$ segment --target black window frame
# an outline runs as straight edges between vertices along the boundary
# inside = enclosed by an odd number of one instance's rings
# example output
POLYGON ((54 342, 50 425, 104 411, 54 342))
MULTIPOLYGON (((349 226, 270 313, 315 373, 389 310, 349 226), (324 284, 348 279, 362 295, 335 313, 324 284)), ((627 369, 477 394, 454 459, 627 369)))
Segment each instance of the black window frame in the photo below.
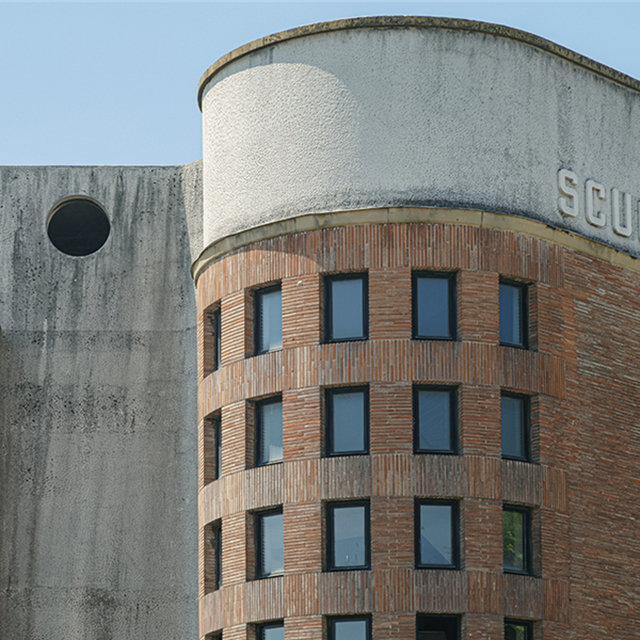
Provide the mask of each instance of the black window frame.
POLYGON ((426 340, 457 341, 457 271, 414 271, 412 274, 412 339, 417 340, 426 340), (418 333, 418 289, 417 282, 419 278, 443 279, 448 281, 449 336, 440 336, 422 335, 418 333))
POLYGON ((502 323, 502 319, 499 312, 499 341, 501 346, 505 346, 528 350, 530 346, 529 340, 530 336, 529 325, 529 284, 504 278, 499 278, 499 286, 504 285, 520 289, 522 293, 520 304, 521 304, 520 312, 521 316, 522 344, 503 341, 500 337, 502 323))
MULTIPOLYGON (((265 579, 284 575, 284 569, 280 572, 266 574, 262 573, 263 557, 262 551, 263 547, 262 543, 263 533, 263 519, 270 516, 279 515, 283 516, 283 508, 281 506, 276 508, 258 511, 254 513, 255 547, 255 573, 256 579, 265 579)), ((284 527, 284 518, 283 520, 283 529, 284 527)), ((283 553, 284 556, 284 548, 283 553)))
POLYGON ((210 318, 211 326, 211 330, 213 333, 212 358, 212 371, 218 370, 221 366, 221 305, 218 305, 211 313, 210 318))
MULTIPOLYGON (((260 350, 260 338, 262 331, 262 325, 261 321, 262 313, 262 296, 279 290, 282 296, 282 290, 281 283, 277 283, 263 288, 257 289, 253 292, 254 322, 254 355, 260 355, 279 351, 283 348, 281 347, 274 349, 260 350)), ((281 340, 282 338, 282 331, 281 333, 281 340)), ((282 303, 282 297, 281 298, 281 305, 282 303)))
MULTIPOLYGON (((420 629, 421 623, 430 618, 432 621, 439 620, 447 622, 453 627, 455 624, 454 637, 452 638, 447 638, 447 640, 460 640, 461 636, 461 615, 451 614, 434 614, 426 612, 418 612, 416 615, 416 638, 418 638, 420 633, 425 631, 429 631, 429 629, 420 629)), ((433 630, 438 631, 438 629, 430 629, 433 630)))
POLYGON ((525 629, 525 640, 533 640, 533 622, 529 620, 524 620, 508 618, 504 618, 504 636, 505 640, 506 640, 506 629, 507 625, 512 625, 523 626, 525 629))
POLYGON ((214 414, 209 420, 210 427, 213 431, 214 447, 214 468, 212 476, 214 481, 219 479, 221 477, 222 457, 222 444, 221 439, 222 435, 221 422, 221 414, 214 414))
POLYGON ((413 389, 413 423, 414 427, 413 434, 414 454, 427 454, 458 455, 459 451, 458 432, 458 388, 450 385, 438 385, 414 384, 413 389), (447 391, 450 395, 450 435, 451 449, 421 449, 419 446, 420 438, 419 391, 447 391))
POLYGON ((214 555, 214 579, 213 590, 219 590, 222 585, 222 524, 221 520, 211 524, 211 534, 210 543, 213 549, 214 555))
POLYGON ((339 457, 361 455, 368 455, 370 451, 370 408, 369 387, 365 385, 357 386, 335 387, 329 387, 325 389, 325 455, 328 457, 339 457), (337 395, 356 392, 363 392, 365 408, 363 430, 364 428, 364 441, 365 447, 362 451, 353 450, 355 451, 337 452, 333 451, 334 439, 334 410, 333 396, 337 395))
POLYGON ((326 618, 327 632, 327 636, 328 640, 335 640, 335 626, 336 622, 353 621, 366 621, 366 640, 372 640, 372 623, 370 614, 359 614, 361 615, 333 616, 329 616, 326 618))
POLYGON ((284 620, 275 620, 268 622, 259 624, 255 626, 256 632, 256 640, 264 640, 265 636, 264 631, 270 629, 277 628, 281 628, 284 630, 284 620))
POLYGON ((371 532, 370 509, 370 500, 347 500, 327 502, 325 506, 326 522, 326 571, 331 572, 348 571, 369 570, 371 567, 371 532), (336 508, 352 507, 363 506, 365 509, 365 563, 362 565, 343 567, 335 567, 335 561, 334 528, 334 512, 336 508))
POLYGON ((254 401, 255 434, 254 451, 254 455, 255 467, 267 466, 275 464, 279 464, 283 462, 283 456, 279 459, 270 461, 262 461, 261 456, 263 429, 262 407, 272 404, 280 403, 282 406, 282 395, 277 395, 254 401))
POLYGON ((530 508, 519 505, 507 504, 503 504, 503 573, 533 576, 533 567, 532 560, 533 556, 532 549, 532 512, 530 508), (524 569, 520 570, 506 567, 504 561, 504 512, 506 511, 522 513, 524 515, 523 524, 524 556, 524 569))
POLYGON ((459 511, 460 509, 459 500, 442 500, 426 498, 416 498, 414 506, 414 531, 415 569, 427 569, 460 570, 460 518, 459 511), (420 507, 423 505, 451 506, 452 550, 452 563, 446 565, 442 564, 421 564, 420 528, 420 507))
POLYGON ((531 462, 532 458, 531 449, 531 397, 524 394, 520 394, 508 391, 501 391, 501 444, 503 439, 502 436, 503 432, 502 423, 502 398, 506 397, 523 401, 523 423, 522 427, 523 431, 524 453, 524 457, 507 455, 502 451, 502 458, 504 459, 531 462))
POLYGON ((324 276, 324 343, 335 343, 359 341, 365 341, 369 339, 369 297, 368 272, 347 273, 332 274, 324 276), (332 320, 332 310, 333 306, 331 282, 342 280, 355 280, 361 278, 363 289, 363 307, 362 311, 363 327, 363 337, 335 338, 331 337, 333 331, 332 320))

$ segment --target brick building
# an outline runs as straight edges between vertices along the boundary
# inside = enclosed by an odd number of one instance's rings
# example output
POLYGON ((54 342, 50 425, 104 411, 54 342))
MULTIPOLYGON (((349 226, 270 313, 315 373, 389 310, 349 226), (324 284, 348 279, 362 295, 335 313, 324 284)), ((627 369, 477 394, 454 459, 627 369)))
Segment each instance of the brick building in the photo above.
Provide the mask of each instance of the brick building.
POLYGON ((640 614, 638 551, 640 413, 637 408, 639 245, 639 179, 628 172, 630 148, 638 154, 638 83, 533 36, 494 26, 448 20, 377 18, 316 25, 273 36, 230 53, 207 71, 199 86, 204 118, 204 251, 194 265, 198 299, 200 452, 200 636, 208 639, 455 640, 460 638, 555 639, 635 636, 640 614))
POLYGON ((640 412, 637 401, 640 332, 640 186, 640 82, 533 35, 490 24, 418 17, 352 19, 303 27, 248 44, 217 61, 201 79, 198 95, 204 122, 203 161, 180 167, 1 167, 0 172, 0 413, 2 456, 0 467, 0 640, 204 639, 211 640, 557 640, 635 639, 640 621, 639 539, 640 499, 640 412))

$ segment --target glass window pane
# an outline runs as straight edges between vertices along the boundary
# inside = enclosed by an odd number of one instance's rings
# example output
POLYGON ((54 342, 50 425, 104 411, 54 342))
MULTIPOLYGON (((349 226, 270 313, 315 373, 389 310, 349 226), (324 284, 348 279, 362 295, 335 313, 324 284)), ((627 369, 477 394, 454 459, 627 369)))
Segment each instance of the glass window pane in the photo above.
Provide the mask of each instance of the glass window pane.
POLYGON ((258 305, 260 317, 258 321, 259 327, 258 343, 257 348, 259 353, 280 349, 282 346, 282 322, 281 289, 264 292, 258 292, 258 305))
POLYGON ((458 640, 459 619, 457 616, 429 615, 417 615, 418 640, 458 640))
POLYGON ((449 278, 418 276, 416 280, 416 319, 417 323, 416 332, 417 337, 442 338, 451 338, 450 325, 449 278))
POLYGON ((221 359, 221 310, 217 309, 213 315, 212 322, 212 326, 214 342, 214 362, 213 367, 215 371, 220 367, 221 359))
POLYGON ((365 520, 367 511, 363 505, 346 507, 333 507, 333 522, 334 568, 363 566, 367 565, 366 532, 365 520))
POLYGON ((260 572, 261 576, 267 576, 275 574, 282 573, 284 569, 283 513, 276 513, 267 515, 261 516, 261 553, 260 572))
POLYGON ((221 474, 221 454, 222 450, 221 443, 221 420, 219 417, 213 419, 214 443, 215 451, 214 462, 215 466, 214 473, 214 479, 218 479, 221 474))
POLYGON ((528 640, 528 626, 523 624, 511 623, 505 623, 505 640, 528 640))
POLYGON ((452 518, 452 505, 420 504, 420 565, 454 565, 452 518))
POLYGON ((361 619, 359 620, 336 620, 333 627, 334 633, 332 640, 367 640, 367 621, 361 619))
POLYGON ((281 461, 283 456, 282 423, 282 402, 279 400, 260 403, 258 405, 258 424, 259 434, 258 465, 281 461))
POLYGON ((504 570, 511 571, 523 572, 527 571, 526 560, 525 518, 524 512, 504 509, 503 512, 503 540, 504 562, 504 570))
POLYGON ((331 333, 329 340, 361 339, 365 337, 364 310, 364 277, 330 280, 330 291, 331 333))
POLYGON ((523 317, 523 295, 524 291, 523 287, 500 283, 499 288, 499 305, 500 327, 500 342, 507 344, 519 346, 524 346, 523 317))
POLYGON ((417 449, 423 451, 453 451, 451 422, 452 410, 451 406, 453 395, 450 390, 433 390, 419 389, 418 394, 418 438, 417 449))
POLYGON ((331 431, 329 439, 331 447, 330 453, 351 453, 366 452, 367 448, 366 435, 366 394, 364 390, 350 392, 330 392, 330 400, 331 414, 329 423, 331 431))
POLYGON ((507 396, 502 396, 501 401, 502 448, 502 455, 506 457, 510 457, 522 459, 526 459, 525 420, 525 414, 526 400, 523 398, 519 398, 507 396))
POLYGON ((284 640, 284 625, 271 625, 269 626, 262 627, 260 640, 284 640))
POLYGON ((213 539, 215 558, 215 589, 219 589, 221 585, 222 553, 222 539, 221 524, 214 529, 214 541, 213 539))

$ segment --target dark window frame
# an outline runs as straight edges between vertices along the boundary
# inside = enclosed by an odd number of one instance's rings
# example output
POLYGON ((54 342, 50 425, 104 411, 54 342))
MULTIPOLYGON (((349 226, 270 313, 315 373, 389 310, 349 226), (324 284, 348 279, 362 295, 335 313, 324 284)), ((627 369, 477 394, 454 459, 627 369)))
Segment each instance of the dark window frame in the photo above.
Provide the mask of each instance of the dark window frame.
POLYGON ((370 614, 364 614, 366 615, 359 614, 361 615, 331 616, 326 617, 328 640, 335 640, 335 626, 336 622, 351 621, 366 621, 366 640, 371 640, 372 636, 372 623, 370 614))
POLYGON ((459 451, 458 432, 458 388, 454 386, 440 385, 415 384, 413 387, 413 423, 414 427, 413 434, 414 454, 429 454, 458 455, 459 451), (433 449, 421 449, 419 446, 420 437, 419 391, 448 391, 450 395, 450 436, 451 448, 447 450, 433 449))
POLYGON ((264 640, 265 636, 264 631, 269 629, 280 628, 284 628, 284 620, 275 620, 273 621, 259 624, 255 626, 256 632, 256 640, 264 640))
POLYGON ((460 640, 461 636, 461 615, 451 614, 435 614, 424 612, 418 612, 416 615, 416 639, 422 631, 427 631, 424 629, 420 629, 421 619, 437 619, 449 621, 452 625, 455 624, 455 638, 447 638, 447 640, 460 640))
POLYGON ((533 622, 529 620, 524 620, 508 618, 504 618, 505 637, 506 639, 506 629, 507 625, 516 625, 525 627, 525 640, 533 640, 533 622))
POLYGON ((325 453, 326 457, 339 457, 359 455, 368 455, 370 451, 370 408, 369 387, 365 385, 357 386, 335 387, 329 387, 325 389, 325 453), (343 394, 363 391, 364 395, 365 408, 363 430, 364 428, 364 442, 365 446, 364 450, 359 451, 337 452, 333 451, 334 438, 333 436, 334 428, 333 419, 334 415, 333 408, 333 396, 343 394))
MULTIPOLYGON (((503 573, 533 576, 533 572, 532 533, 532 510, 528 507, 510 504, 503 504, 503 519, 505 511, 522 513, 524 515, 523 524, 524 554, 524 569, 521 570, 504 567, 504 550, 503 553, 503 573)), ((503 550, 504 548, 504 527, 503 529, 503 550)))
POLYGON ((324 276, 324 343, 335 343, 359 341, 365 341, 369 339, 369 297, 368 272, 351 272, 347 273, 332 274, 324 276), (333 331, 332 322, 332 305, 333 307, 331 282, 341 280, 355 280, 361 278, 363 289, 363 307, 362 311, 363 327, 363 337, 357 337, 339 338, 335 339, 331 337, 333 331))
POLYGON ((412 274, 412 339, 417 340, 430 340, 453 341, 457 340, 457 271, 414 271, 412 274), (418 333, 418 290, 417 281, 421 278, 443 279, 448 281, 449 336, 438 336, 422 335, 418 333))
MULTIPOLYGON (((522 344, 506 342, 500 339, 500 345, 527 350, 530 348, 529 340, 530 336, 529 325, 529 284, 504 278, 500 278, 499 285, 505 285, 520 289, 522 291, 521 302, 521 316, 522 344)), ((500 335, 501 319, 499 313, 499 333, 500 335)))
POLYGON ((212 357, 212 371, 218 370, 221 366, 221 305, 218 305, 211 313, 210 317, 211 327, 213 334, 212 357))
POLYGON ((219 590, 222 585, 222 521, 217 521, 211 525, 211 536, 210 543, 212 546, 214 554, 214 583, 213 590, 219 590))
POLYGON ((271 461, 261 461, 261 448, 263 432, 263 420, 261 408, 268 405, 277 403, 279 402, 282 406, 282 395, 277 395, 254 401, 255 434, 254 453, 255 467, 267 466, 275 464, 279 464, 283 462, 283 458, 271 461))
MULTIPOLYGON (((531 462, 532 458, 531 449, 531 397, 525 394, 520 394, 508 391, 501 391, 501 405, 503 396, 523 401, 523 426, 524 457, 507 455, 502 452, 503 459, 531 462)), ((501 408, 501 441, 502 439, 502 406, 501 408)))
POLYGON ((279 515, 283 516, 283 508, 281 507, 254 512, 255 548, 255 573, 256 579, 266 579, 272 577, 276 577, 284 575, 284 569, 280 572, 265 574, 262 573, 263 557, 262 553, 263 523, 263 519, 270 516, 279 515))
POLYGON ((326 522, 326 572, 348 571, 369 570, 371 567, 371 533, 370 510, 370 500, 347 500, 327 502, 325 506, 326 522), (365 564, 356 566, 340 567, 335 567, 334 514, 335 508, 352 507, 356 507, 362 505, 365 509, 365 530, 364 534, 365 544, 365 564))
POLYGON ((427 498, 416 498, 414 506, 414 525, 415 569, 427 569, 460 570, 460 518, 459 513, 460 509, 459 500, 439 500, 427 498), (420 506, 424 505, 451 506, 452 552, 452 563, 446 565, 442 564, 422 564, 420 560, 421 556, 420 535, 420 506))
POLYGON ((254 323, 254 355, 259 355, 280 351, 281 347, 274 349, 260 350, 260 338, 262 331, 262 325, 261 321, 262 313, 262 296, 275 291, 280 291, 282 296, 282 287, 280 282, 266 287, 256 289, 253 293, 254 323))
POLYGON ((214 468, 212 476, 214 481, 219 479, 221 477, 222 455, 222 445, 221 438, 222 434, 221 423, 221 415, 215 413, 209 420, 209 424, 213 431, 214 445, 214 468))

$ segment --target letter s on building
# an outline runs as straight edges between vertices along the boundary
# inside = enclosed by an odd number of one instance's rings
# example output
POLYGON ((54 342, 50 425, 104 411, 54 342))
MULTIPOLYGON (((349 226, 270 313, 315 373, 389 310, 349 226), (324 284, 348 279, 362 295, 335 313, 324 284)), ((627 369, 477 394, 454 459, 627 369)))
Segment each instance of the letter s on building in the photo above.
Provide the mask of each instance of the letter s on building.
POLYGON ((561 194, 558 200, 559 211, 565 216, 576 217, 578 214, 578 204, 577 177, 575 173, 567 169, 560 169, 558 173, 558 189, 561 194))

